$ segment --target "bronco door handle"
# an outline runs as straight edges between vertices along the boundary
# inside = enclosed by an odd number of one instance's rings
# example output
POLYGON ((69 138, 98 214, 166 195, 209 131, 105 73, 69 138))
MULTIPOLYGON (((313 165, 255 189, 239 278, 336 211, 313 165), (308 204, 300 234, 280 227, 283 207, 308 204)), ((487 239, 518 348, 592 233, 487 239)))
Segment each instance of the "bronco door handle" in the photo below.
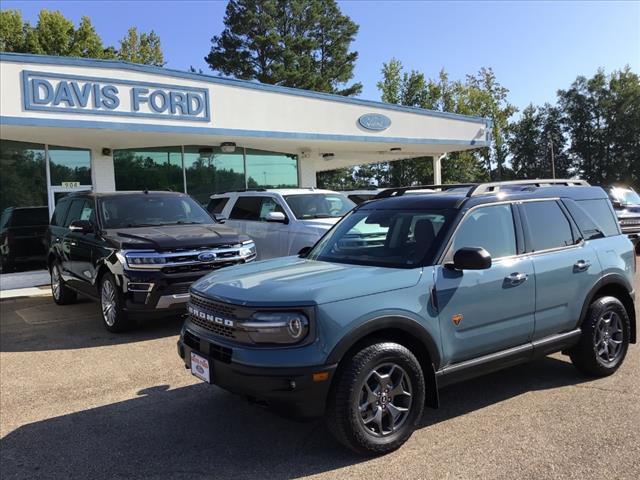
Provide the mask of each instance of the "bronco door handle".
POLYGON ((591 262, 587 260, 588 261, 582 260, 578 260, 574 265, 574 267, 575 271, 580 272, 585 271, 589 269, 591 265, 591 262))
POLYGON ((505 277, 505 281, 508 285, 512 286, 516 286, 521 284, 525 282, 529 276, 525 273, 521 273, 515 272, 505 277))

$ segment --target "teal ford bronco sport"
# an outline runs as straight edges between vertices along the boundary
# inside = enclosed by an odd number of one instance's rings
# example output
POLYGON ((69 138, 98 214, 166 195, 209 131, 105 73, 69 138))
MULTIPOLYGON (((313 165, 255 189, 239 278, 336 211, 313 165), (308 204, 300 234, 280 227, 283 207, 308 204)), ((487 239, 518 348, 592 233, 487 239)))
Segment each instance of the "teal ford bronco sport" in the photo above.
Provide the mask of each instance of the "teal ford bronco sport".
POLYGON ((439 387, 559 351, 566 353, 578 369, 589 376, 611 375, 623 363, 629 344, 636 342, 633 280, 637 262, 629 239, 621 233, 606 192, 581 181, 538 181, 433 187, 441 191, 405 196, 406 188, 382 192, 381 198, 357 206, 306 253, 233 267, 208 275, 192 285, 188 314, 177 346, 184 363, 198 378, 298 417, 325 416, 329 427, 339 441, 357 452, 375 454, 392 451, 408 439, 418 423, 425 404, 437 408, 439 387))

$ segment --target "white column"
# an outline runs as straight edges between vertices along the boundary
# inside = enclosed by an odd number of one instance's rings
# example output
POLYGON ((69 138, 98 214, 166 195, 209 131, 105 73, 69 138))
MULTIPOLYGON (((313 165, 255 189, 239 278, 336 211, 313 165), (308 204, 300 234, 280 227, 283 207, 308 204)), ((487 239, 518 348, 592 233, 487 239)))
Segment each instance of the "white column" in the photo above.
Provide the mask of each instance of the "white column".
POLYGON ((309 153, 303 153, 298 155, 298 173, 299 187, 309 188, 313 187, 314 189, 317 185, 316 174, 316 170, 313 159, 309 153))
POLYGON ((113 157, 112 155, 103 155, 102 148, 94 148, 91 150, 92 164, 92 172, 93 190, 99 192, 108 192, 116 190, 115 181, 115 177, 113 157))
POLYGON ((439 185, 442 184, 441 169, 441 161, 444 156, 445 155, 435 154, 433 157, 433 177, 434 177, 433 181, 435 185, 439 185))

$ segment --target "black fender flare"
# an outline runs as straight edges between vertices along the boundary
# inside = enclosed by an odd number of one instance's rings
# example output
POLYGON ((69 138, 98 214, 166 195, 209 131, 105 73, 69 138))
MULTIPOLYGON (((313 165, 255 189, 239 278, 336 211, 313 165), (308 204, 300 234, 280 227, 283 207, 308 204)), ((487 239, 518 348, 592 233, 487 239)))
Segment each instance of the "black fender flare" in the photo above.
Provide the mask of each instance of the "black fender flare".
POLYGON ((390 315, 375 318, 365 322, 349 332, 338 342, 329 355, 327 361, 328 364, 339 363, 347 352, 359 341, 369 335, 381 330, 392 329, 399 330, 409 335, 421 343, 425 348, 435 369, 439 367, 441 359, 440 354, 435 341, 425 328, 420 325, 416 320, 400 315, 390 315))
POLYGON ((436 372, 441 362, 441 357, 435 341, 426 329, 417 321, 411 318, 400 315, 389 315, 375 318, 365 322, 352 330, 338 342, 329 355, 326 364, 336 364, 340 362, 351 348, 364 338, 379 331, 392 329, 402 332, 421 344, 429 356, 429 364, 422 364, 427 388, 426 404, 433 408, 439 408, 439 395, 436 372))
MULTIPOLYGON (((589 291, 584 302, 576 328, 580 328, 586 316, 588 309, 597 293, 603 288, 612 285, 622 287, 633 301, 632 292, 634 291, 633 287, 625 276, 618 273, 609 273, 602 276, 589 291)), ((631 332, 630 333, 630 343, 636 343, 637 339, 636 317, 632 301, 632 307, 629 312, 631 332)))

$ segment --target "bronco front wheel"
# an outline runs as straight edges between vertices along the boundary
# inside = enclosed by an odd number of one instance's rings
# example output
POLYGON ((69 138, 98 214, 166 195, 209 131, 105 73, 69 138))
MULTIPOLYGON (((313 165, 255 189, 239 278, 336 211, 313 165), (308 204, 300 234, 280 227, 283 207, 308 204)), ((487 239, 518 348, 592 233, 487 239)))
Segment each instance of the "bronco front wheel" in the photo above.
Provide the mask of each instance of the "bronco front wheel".
POLYGON ((411 351, 399 344, 386 342, 371 345, 358 352, 352 357, 345 360, 338 370, 328 404, 326 418, 329 429, 340 442, 360 454, 383 454, 397 449, 411 436, 423 412, 425 396, 425 383, 423 373, 418 361, 411 351))

